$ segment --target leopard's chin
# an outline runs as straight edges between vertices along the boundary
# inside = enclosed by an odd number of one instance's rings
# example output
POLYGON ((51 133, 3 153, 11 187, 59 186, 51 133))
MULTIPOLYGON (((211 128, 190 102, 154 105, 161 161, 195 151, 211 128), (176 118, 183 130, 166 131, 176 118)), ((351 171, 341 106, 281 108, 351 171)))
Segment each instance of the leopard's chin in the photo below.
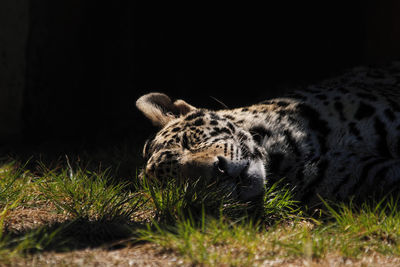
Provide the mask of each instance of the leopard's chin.
POLYGON ((266 174, 264 165, 261 159, 257 160, 250 161, 248 168, 239 176, 237 183, 238 182, 236 187, 238 198, 243 201, 250 201, 254 199, 258 198, 264 194, 265 190, 265 181, 266 174))
POLYGON ((245 168, 237 178, 229 177, 224 177, 223 180, 217 183, 220 188, 226 197, 231 198, 229 199, 240 201, 240 202, 251 203, 258 201, 263 198, 265 191, 265 170, 263 162, 260 159, 255 161, 249 162, 248 167, 245 168))

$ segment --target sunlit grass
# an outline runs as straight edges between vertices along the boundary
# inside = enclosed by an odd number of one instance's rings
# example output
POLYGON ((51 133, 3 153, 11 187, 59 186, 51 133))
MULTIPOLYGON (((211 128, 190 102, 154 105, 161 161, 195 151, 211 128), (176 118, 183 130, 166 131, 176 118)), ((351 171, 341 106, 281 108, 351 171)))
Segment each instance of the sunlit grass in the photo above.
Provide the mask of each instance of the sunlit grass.
POLYGON ((3 172, 2 183, 8 187, 2 191, 0 202, 3 208, 0 219, 0 255, 20 255, 34 251, 41 251, 49 249, 63 250, 100 244, 103 242, 125 237, 131 233, 131 228, 134 218, 133 214, 139 210, 146 201, 141 192, 131 192, 127 183, 116 183, 113 178, 108 175, 107 171, 95 172, 79 168, 72 170, 72 168, 56 169, 48 170, 41 164, 40 176, 34 176, 21 168, 3 172), (42 225, 37 228, 27 230, 21 233, 8 232, 4 226, 4 222, 12 209, 18 208, 23 209, 35 206, 34 201, 40 202, 39 207, 47 209, 53 206, 53 214, 62 214, 65 219, 61 222, 49 221, 48 225, 42 225), (28 197, 29 201, 25 201, 26 195, 30 193, 37 196, 28 197))
POLYGON ((178 253, 189 263, 211 266, 230 265, 236 266, 261 265, 274 260, 289 261, 299 259, 310 260, 320 260, 333 255, 344 258, 357 259, 370 255, 385 255, 400 256, 399 246, 400 242, 400 217, 396 202, 391 201, 385 204, 380 204, 364 206, 360 209, 342 204, 336 210, 328 206, 324 219, 298 217, 295 213, 290 220, 279 221, 271 226, 267 225, 262 221, 244 221, 236 222, 229 220, 204 217, 202 221, 194 221, 188 218, 180 220, 175 226, 155 224, 155 228, 149 228, 140 232, 142 238, 178 253))
POLYGON ((90 171, 84 168, 72 168, 70 163, 65 167, 48 169, 41 163, 39 170, 33 173, 14 161, 0 167, 0 263, 12 262, 13 258, 23 257, 49 250, 65 251, 106 244, 120 240, 125 245, 147 241, 178 255, 188 264, 212 266, 228 265, 232 266, 267 265, 276 261, 283 262, 300 260, 311 261, 320 261, 332 256, 355 260, 372 255, 386 255, 400 258, 400 215, 398 201, 393 198, 358 205, 338 203, 334 204, 325 202, 320 212, 309 215, 293 197, 293 189, 282 182, 267 186, 264 198, 257 203, 244 203, 234 199, 226 190, 214 184, 199 180, 194 182, 178 182, 173 179, 165 184, 132 177, 132 182, 120 182, 107 171, 90 171), (17 233, 10 232, 5 222, 14 211, 45 208, 52 214, 64 215, 63 221, 52 222, 17 233))
MULTIPOLYGON (((145 229, 141 229, 138 234, 140 240, 144 240, 158 244, 168 250, 172 250, 180 254, 191 264, 215 266, 228 264, 234 266, 249 266, 259 257, 258 252, 261 248, 271 248, 271 244, 267 245, 263 242, 273 242, 273 240, 266 240, 265 234, 271 229, 277 226, 279 222, 283 224, 288 220, 297 221, 301 219, 301 213, 296 201, 292 200, 291 188, 277 183, 268 188, 263 199, 260 199, 261 203, 243 203, 228 196, 222 191, 200 181, 196 184, 188 185, 177 185, 174 181, 163 187, 153 187, 147 188, 151 193, 155 208, 161 214, 175 215, 167 220, 157 219, 145 229)), ((269 250, 268 255, 275 254, 269 250)))
POLYGON ((74 219, 101 220, 113 220, 124 219, 129 220, 133 213, 137 211, 142 203, 142 195, 139 193, 132 193, 128 188, 127 183, 115 183, 110 176, 108 176, 107 171, 97 173, 86 170, 79 169, 75 171, 65 169, 61 170, 48 170, 41 179, 39 185, 46 198, 53 202, 60 212, 66 212, 74 219))
POLYGON ((19 166, 15 161, 11 161, 11 162, 4 164, 0 167, 0 208, 3 208, 10 205, 10 204, 22 199, 24 196, 27 197, 29 196, 26 194, 26 189, 29 183, 31 183, 30 178, 31 178, 28 174, 29 172, 24 169, 24 166, 19 166))
POLYGON ((173 179, 163 184, 153 180, 147 180, 144 176, 142 183, 143 192, 149 196, 156 215, 155 221, 169 224, 173 224, 182 217, 195 218, 199 218, 204 215, 216 217, 224 216, 237 218, 245 215, 250 206, 250 203, 243 203, 231 197, 231 195, 214 183, 208 183, 200 179, 196 181, 191 181, 179 182, 173 179))

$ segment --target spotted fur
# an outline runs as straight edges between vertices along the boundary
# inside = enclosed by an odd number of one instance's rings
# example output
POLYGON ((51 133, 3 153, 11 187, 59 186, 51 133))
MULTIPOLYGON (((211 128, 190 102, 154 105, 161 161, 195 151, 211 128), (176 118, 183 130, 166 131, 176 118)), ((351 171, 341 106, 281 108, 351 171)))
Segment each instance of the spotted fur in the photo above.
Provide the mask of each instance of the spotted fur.
POLYGON ((158 93, 151 93, 140 98, 137 102, 138 107, 153 123, 161 128, 154 139, 147 142, 143 153, 147 161, 145 171, 146 176, 164 179, 183 177, 191 179, 203 178, 220 180, 240 198, 246 200, 262 195, 265 184, 285 178, 296 187, 296 198, 306 203, 315 203, 321 197, 333 200, 347 200, 352 197, 362 199, 373 195, 396 191, 400 180, 400 64, 395 63, 385 68, 357 68, 337 78, 325 81, 317 85, 307 87, 284 98, 271 99, 255 105, 234 109, 227 109, 214 111, 196 108, 181 100, 172 103, 168 96, 158 93))

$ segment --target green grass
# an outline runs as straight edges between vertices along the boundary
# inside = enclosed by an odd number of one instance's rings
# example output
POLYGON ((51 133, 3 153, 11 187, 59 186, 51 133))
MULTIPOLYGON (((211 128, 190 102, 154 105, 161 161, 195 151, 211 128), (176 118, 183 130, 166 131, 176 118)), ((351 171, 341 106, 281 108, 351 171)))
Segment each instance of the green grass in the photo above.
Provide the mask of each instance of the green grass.
POLYGON ((110 241, 125 237, 130 234, 135 222, 132 218, 134 213, 138 211, 146 202, 141 192, 131 192, 127 183, 115 183, 107 172, 93 172, 78 168, 74 171, 70 168, 48 170, 40 163, 40 176, 36 176, 20 167, 13 164, 3 165, 3 171, 1 171, 0 183, 4 186, 0 196, 0 243, 0 257, 11 257, 28 253, 49 250, 66 250, 89 246, 95 246, 110 241), (50 207, 54 208, 48 213, 49 223, 38 227, 17 232, 7 230, 4 223, 13 210, 35 208, 43 211, 50 207), (52 216, 63 215, 64 221, 53 221, 52 216))
POLYGON ((23 170, 23 168, 15 168, 16 162, 6 162, 0 169, 0 262, 6 262, 7 259, 14 256, 16 250, 11 250, 8 248, 9 240, 10 239, 5 233, 4 222, 9 212, 20 204, 25 195, 24 190, 28 181, 26 174, 23 170))
POLYGON ((12 203, 22 200, 20 199, 28 196, 23 192, 27 184, 31 182, 28 176, 28 172, 24 170, 24 166, 17 166, 18 164, 14 161, 12 161, 7 163, 0 167, 0 208, 4 208, 12 203))
POLYGON ((148 242, 162 248, 167 253, 174 253, 185 262, 195 265, 218 266, 222 265, 241 266, 270 264, 274 262, 319 261, 333 257, 356 260, 377 255, 400 258, 400 213, 397 199, 390 198, 373 203, 365 203, 357 206, 352 204, 325 204, 323 209, 310 216, 292 197, 292 189, 282 182, 269 186, 263 199, 256 205, 249 203, 241 203, 233 199, 215 184, 208 184, 203 181, 180 183, 173 180, 163 184, 133 177, 131 183, 121 182, 108 171, 93 171, 77 167, 73 169, 69 163, 64 167, 48 169, 41 163, 35 171, 28 171, 24 165, 12 162, 0 166, 0 263, 7 263, 50 250, 57 251, 71 251, 86 247, 111 246, 115 243, 127 247, 148 242), (41 211, 49 217, 47 222, 17 231, 12 230, 14 218, 23 210, 41 211))
POLYGON ((45 197, 55 204, 59 212, 66 212, 74 219, 81 219, 103 221, 130 220, 133 213, 137 211, 142 202, 142 197, 140 193, 132 193, 128 188, 128 183, 114 183, 106 171, 98 173, 78 168, 76 171, 69 169, 65 169, 57 171, 51 170, 46 171, 38 184, 45 197))
POLYGON ((189 263, 214 266, 224 265, 241 266, 247 266, 253 264, 261 264, 278 259, 285 260, 305 259, 310 260, 320 260, 333 255, 338 255, 344 258, 358 259, 376 253, 381 255, 400 256, 400 215, 395 202, 389 202, 385 204, 379 203, 372 206, 365 205, 360 208, 342 205, 336 209, 329 207, 324 220, 320 220, 293 215, 290 220, 281 221, 271 226, 266 225, 263 221, 247 221, 233 222, 229 220, 206 218, 199 222, 194 221, 189 218, 182 219, 174 226, 155 224, 154 228, 149 228, 141 231, 140 235, 143 239, 157 244, 168 250, 175 251, 184 257, 189 263))
POLYGON ((193 218, 197 219, 207 214, 208 216, 217 217, 223 216, 232 218, 236 218, 244 216, 250 207, 250 203, 241 203, 234 199, 215 183, 207 183, 201 180, 190 182, 187 181, 182 183, 175 180, 171 180, 164 184, 154 181, 149 181, 143 176, 142 183, 142 188, 144 193, 150 197, 150 203, 156 215, 154 219, 157 222, 161 222, 165 224, 173 224, 183 217, 193 218))

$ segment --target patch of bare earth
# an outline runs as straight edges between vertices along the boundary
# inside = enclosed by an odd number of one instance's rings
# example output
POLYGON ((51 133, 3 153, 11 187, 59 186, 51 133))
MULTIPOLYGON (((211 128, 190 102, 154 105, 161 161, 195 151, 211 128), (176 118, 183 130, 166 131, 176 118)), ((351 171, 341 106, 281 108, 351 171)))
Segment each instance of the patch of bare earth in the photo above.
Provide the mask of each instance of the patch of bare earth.
POLYGON ((11 263, 12 266, 66 266, 70 267, 75 266, 97 266, 95 267, 107 266, 161 266, 165 267, 170 266, 189 266, 179 257, 173 253, 167 252, 152 244, 143 244, 139 245, 115 250, 108 250, 99 248, 93 249, 86 249, 63 253, 49 252, 29 256, 25 258, 15 258, 11 263))
POLYGON ((322 259, 314 260, 300 259, 290 260, 288 261, 283 259, 271 260, 267 260, 257 264, 259 266, 276 266, 295 267, 299 266, 320 267, 339 267, 343 266, 366 267, 396 267, 400 266, 400 257, 387 256, 375 253, 375 254, 365 256, 359 259, 351 259, 336 255, 329 255, 322 259))
MULTIPOLYGON (((184 266, 188 264, 185 264, 181 257, 170 251, 168 252, 154 244, 142 244, 119 249, 91 248, 66 252, 58 252, 48 251, 41 253, 29 254, 24 257, 20 256, 12 257, 6 265, 0 261, 0 266, 103 266, 184 266)), ((8 212, 4 222, 6 232, 21 233, 44 226, 67 221, 70 217, 66 214, 58 214, 55 207, 52 203, 37 203, 33 206, 20 206, 8 212)), ((148 210, 135 213, 132 217, 137 221, 149 221, 150 216, 154 216, 153 211, 148 210)))
MULTIPOLYGON (((161 266, 165 267, 170 266, 198 266, 195 264, 191 264, 178 255, 172 252, 167 252, 153 244, 144 244, 115 250, 108 250, 99 248, 82 250, 63 253, 50 252, 29 256, 25 258, 16 258, 11 262, 10 266, 66 266, 70 267, 75 266, 136 266, 161 266)), ((323 259, 316 260, 298 259, 280 259, 260 261, 254 262, 254 266, 277 266, 294 267, 299 266, 322 267, 330 266, 335 267, 347 266, 366 267, 400 266, 400 258, 376 254, 366 256, 360 259, 350 259, 335 255, 330 255, 323 259)), ((229 263, 217 266, 230 266, 229 263)))
POLYGON ((59 214, 55 212, 55 206, 51 203, 42 203, 42 205, 36 207, 32 207, 20 206, 8 212, 4 222, 6 231, 15 233, 22 232, 34 229, 46 225, 51 225, 56 223, 60 223, 64 222, 69 218, 67 214, 59 214))
MULTIPOLYGON (((158 266, 166 267, 169 266, 196 266, 196 264, 190 263, 189 259, 172 251, 168 251, 155 244, 146 243, 118 249, 107 249, 107 243, 103 247, 82 249, 65 252, 60 252, 48 251, 40 253, 30 254, 24 257, 20 256, 14 257, 5 265, 0 260, 0 266, 66 266, 70 267, 77 266, 158 266)), ((375 266, 379 267, 388 266, 400 266, 400 257, 382 255, 377 253, 370 253, 358 259, 352 259, 333 254, 328 255, 322 259, 288 258, 264 259, 256 256, 254 266, 308 266, 313 267, 338 266, 375 266)), ((70 217, 66 214, 62 214, 56 213, 56 209, 54 205, 48 202, 42 202, 32 206, 20 206, 8 212, 5 221, 5 230, 18 233, 31 230, 42 226, 65 222, 70 217)), ((137 213, 132 216, 137 220, 147 222, 154 216, 154 211, 146 210, 137 213)), ((218 266, 230 266, 229 262, 218 266)))

